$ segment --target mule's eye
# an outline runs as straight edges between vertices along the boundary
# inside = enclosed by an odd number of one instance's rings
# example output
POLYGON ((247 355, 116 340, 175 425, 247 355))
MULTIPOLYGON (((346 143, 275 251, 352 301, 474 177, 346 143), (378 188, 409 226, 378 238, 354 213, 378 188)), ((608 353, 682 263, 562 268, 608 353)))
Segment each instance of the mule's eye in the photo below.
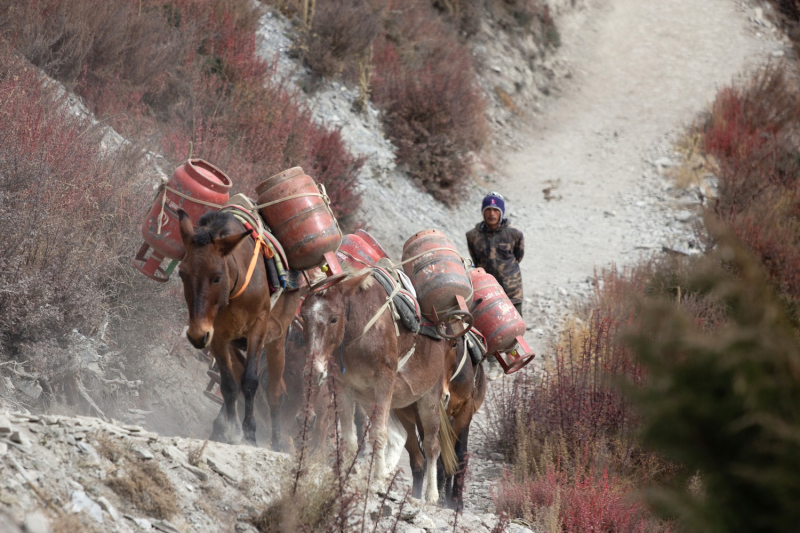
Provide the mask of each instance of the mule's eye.
POLYGON ((223 276, 219 275, 215 277, 214 277, 212 281, 213 284, 219 284, 221 281, 223 276))
POLYGON ((333 317, 330 319, 330 323, 333 324, 337 323, 338 321, 338 317, 333 317))

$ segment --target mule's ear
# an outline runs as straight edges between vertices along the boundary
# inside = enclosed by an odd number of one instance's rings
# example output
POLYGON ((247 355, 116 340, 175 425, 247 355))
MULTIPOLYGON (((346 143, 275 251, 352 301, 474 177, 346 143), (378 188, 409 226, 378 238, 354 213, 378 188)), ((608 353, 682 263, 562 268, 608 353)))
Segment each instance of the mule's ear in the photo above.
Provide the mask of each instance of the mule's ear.
POLYGON ((180 232, 183 243, 186 248, 191 241, 194 235, 194 228, 191 219, 187 213, 182 209, 178 209, 179 223, 180 232))
POLYGON ((250 236, 254 229, 250 229, 240 234, 236 234, 225 237, 215 239, 214 241, 217 248, 223 256, 226 256, 233 252, 246 238, 250 236))

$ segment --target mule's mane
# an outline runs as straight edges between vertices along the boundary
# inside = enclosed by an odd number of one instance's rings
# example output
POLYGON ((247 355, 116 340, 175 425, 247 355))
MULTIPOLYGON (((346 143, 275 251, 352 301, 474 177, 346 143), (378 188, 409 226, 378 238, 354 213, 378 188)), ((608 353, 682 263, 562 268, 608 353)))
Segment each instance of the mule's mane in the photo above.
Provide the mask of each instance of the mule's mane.
POLYGON ((359 288, 362 290, 369 290, 375 282, 374 276, 370 275, 371 271, 370 266, 362 269, 356 269, 348 264, 343 262, 342 269, 347 275, 346 279, 349 280, 356 279, 363 276, 359 288))
POLYGON ((225 237, 233 233, 228 225, 237 220, 228 212, 215 211, 204 214, 200 219, 197 226, 192 240, 193 244, 200 246, 211 244, 215 239, 225 237))

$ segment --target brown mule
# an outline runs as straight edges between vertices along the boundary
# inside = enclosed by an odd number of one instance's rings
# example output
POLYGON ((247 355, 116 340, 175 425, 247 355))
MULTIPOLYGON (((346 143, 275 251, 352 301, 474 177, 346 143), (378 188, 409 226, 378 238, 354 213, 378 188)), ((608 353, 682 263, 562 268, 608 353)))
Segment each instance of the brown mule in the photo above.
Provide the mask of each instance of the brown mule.
POLYGON ((188 340, 198 349, 209 347, 219 367, 224 404, 214 423, 211 439, 233 443, 238 442, 243 431, 245 441, 254 446, 256 426, 253 410, 254 398, 258 385, 258 365, 262 348, 266 346, 268 381, 267 401, 272 414, 272 449, 279 449, 281 436, 280 412, 285 336, 301 296, 301 291, 282 293, 272 307, 263 256, 255 253, 255 242, 250 237, 251 232, 227 212, 214 212, 203 215, 196 229, 185 211, 179 210, 181 236, 187 253, 179 267, 189 314, 188 340), (245 399, 245 415, 240 429, 236 414, 236 402, 239 392, 239 383, 245 399), (256 261, 254 269, 249 269, 252 260, 256 261))
POLYGON ((368 412, 374 414, 374 422, 369 426, 374 455, 374 478, 378 484, 383 484, 388 474, 384 454, 387 441, 387 427, 390 410, 415 405, 424 434, 423 447, 428 467, 425 474, 426 496, 429 501, 438 501, 436 462, 439 455, 440 405, 446 353, 450 343, 414 334, 401 326, 397 337, 390 309, 383 307, 387 299, 387 293, 367 270, 352 275, 340 283, 322 291, 309 293, 301 309, 305 337, 311 359, 312 372, 317 384, 322 382, 330 369, 341 391, 343 409, 341 423, 344 440, 351 454, 358 448, 354 422, 356 401, 368 412), (365 333, 365 325, 382 309, 376 321, 365 333), (403 358, 406 362, 399 371, 398 366, 403 358))
MULTIPOLYGON (((447 443, 442 439, 442 451, 438 466, 438 490, 443 491, 446 504, 453 509, 463 509, 463 492, 466 472, 469 430, 473 416, 481 406, 485 398, 487 387, 487 379, 481 365, 474 366, 466 349, 463 337, 459 338, 455 347, 448 351, 446 363, 446 388, 449 393, 449 401, 446 408, 447 424, 451 425, 454 439, 447 443), (448 455, 444 447, 448 444, 452 445, 457 465, 447 464, 448 455), (453 377, 463 357, 467 358, 458 373, 453 377)), ((420 498, 426 461, 417 439, 417 431, 423 434, 413 407, 394 411, 407 432, 406 449, 409 455, 413 481, 412 486, 412 496, 420 498)))

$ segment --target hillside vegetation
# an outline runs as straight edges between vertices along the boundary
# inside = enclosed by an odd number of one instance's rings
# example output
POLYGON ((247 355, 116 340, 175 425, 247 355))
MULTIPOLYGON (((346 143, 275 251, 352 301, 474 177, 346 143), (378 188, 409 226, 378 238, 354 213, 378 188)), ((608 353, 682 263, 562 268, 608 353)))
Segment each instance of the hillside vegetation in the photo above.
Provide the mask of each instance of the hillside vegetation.
POLYGON ((360 88, 358 106, 371 99, 382 112, 381 116, 387 135, 397 148, 397 161, 414 179, 416 183, 447 205, 457 205, 462 197, 461 193, 473 171, 472 166, 488 135, 485 98, 477 82, 476 67, 469 51, 469 41, 484 21, 492 20, 510 33, 531 34, 552 46, 558 45, 558 35, 545 3, 538 0, 453 0, 334 0, 322 2, 311 0, 270 0, 271 4, 293 20, 298 28, 294 51, 311 73, 308 90, 326 79, 341 79, 360 88))
POLYGON ((494 495, 498 510, 538 523, 544 531, 574 532, 585 531, 793 531, 797 520, 794 496, 798 493, 796 435, 800 425, 795 407, 800 390, 800 354, 797 281, 800 209, 797 193, 800 95, 783 67, 772 67, 755 74, 748 82, 721 89, 708 115, 686 134, 687 144, 699 151, 706 166, 693 170, 716 175, 719 194, 705 205, 705 228, 697 228, 707 254, 689 257, 680 255, 651 260, 622 272, 609 269, 596 278, 597 291, 564 330, 555 348, 554 361, 539 378, 529 375, 497 391, 498 410, 491 415, 493 444, 514 462, 494 495))

